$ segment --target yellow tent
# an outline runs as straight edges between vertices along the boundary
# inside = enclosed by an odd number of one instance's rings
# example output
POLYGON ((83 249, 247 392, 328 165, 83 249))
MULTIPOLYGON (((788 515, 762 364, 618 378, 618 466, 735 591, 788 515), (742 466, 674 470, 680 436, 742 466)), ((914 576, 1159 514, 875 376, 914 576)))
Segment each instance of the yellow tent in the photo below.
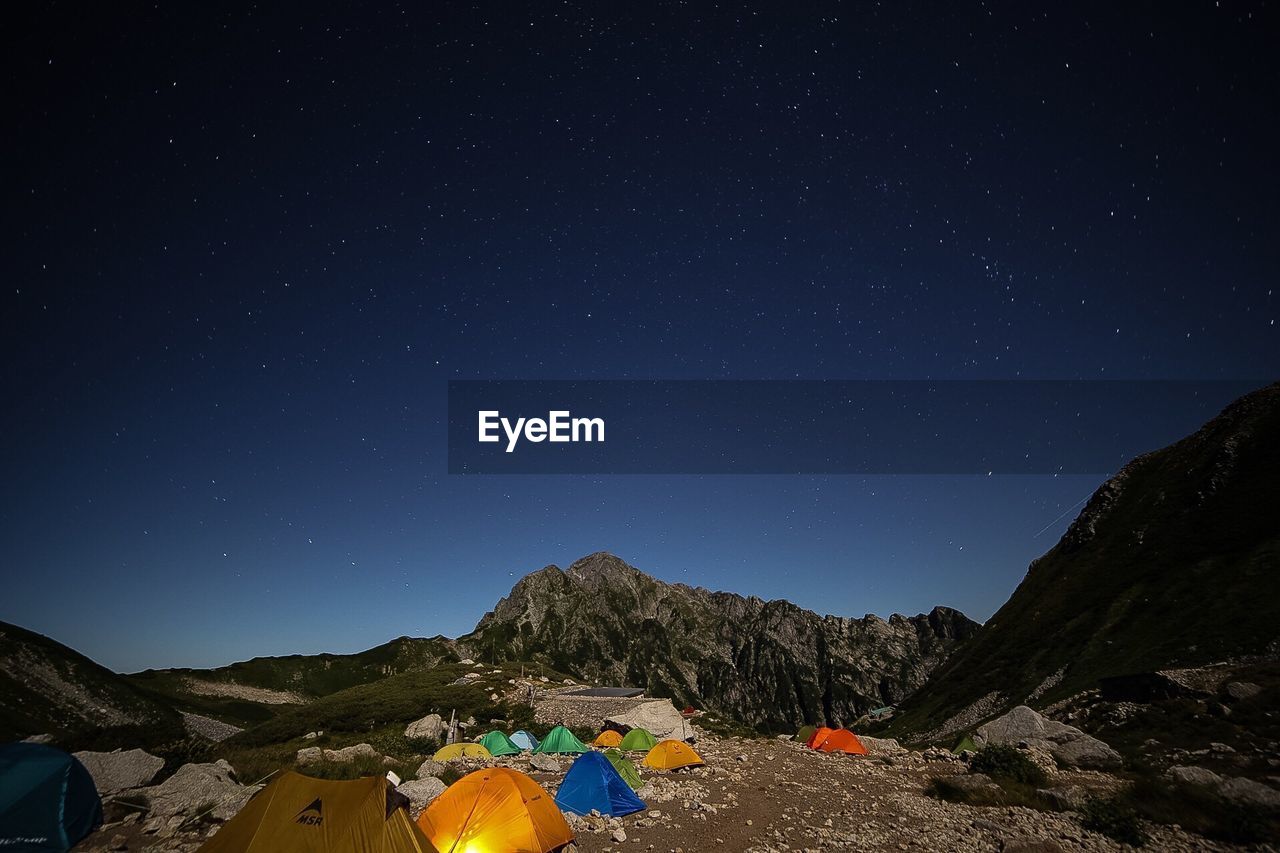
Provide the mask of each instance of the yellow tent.
POLYGON ((670 739, 659 742, 650 750, 643 761, 644 765, 657 769, 673 769, 704 764, 702 758, 688 745, 681 741, 670 739))
POLYGON ((600 733, 591 744, 594 746, 607 748, 620 746, 622 740, 621 734, 616 731, 611 730, 607 730, 600 733))
POLYGON ((574 835, 551 796, 527 775, 511 769, 498 767, 475 771, 449 786, 418 818, 418 826, 439 850, 453 853, 548 853, 574 840, 574 835))
POLYGON ((388 781, 382 777, 367 777, 351 781, 319 780, 287 770, 251 799, 245 806, 199 849, 199 853, 435 853, 435 849, 402 808, 394 808, 388 816, 388 781))
POLYGON ((434 761, 448 761, 463 758, 492 758, 491 753, 481 744, 467 742, 447 745, 438 750, 433 756, 434 761))

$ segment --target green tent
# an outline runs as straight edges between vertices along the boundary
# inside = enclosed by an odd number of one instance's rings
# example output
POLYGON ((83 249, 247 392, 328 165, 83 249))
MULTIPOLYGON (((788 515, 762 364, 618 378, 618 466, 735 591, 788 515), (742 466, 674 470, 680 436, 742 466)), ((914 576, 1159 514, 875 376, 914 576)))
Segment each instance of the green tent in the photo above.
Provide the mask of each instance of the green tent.
POLYGON ((619 748, 624 751, 648 751, 657 745, 658 741, 651 733, 642 728, 635 728, 628 732, 621 741, 619 748))
POLYGON ((543 754, 579 754, 590 751, 570 730, 561 725, 554 728, 541 740, 535 752, 543 754))
POLYGON ((521 753, 520 749, 501 731, 494 730, 487 733, 481 738, 480 742, 489 752, 493 757, 521 753))
POLYGON ((814 725, 806 725, 800 729, 794 737, 793 740, 804 743, 807 743, 817 729, 814 725))
POLYGON ((629 760, 616 748, 611 748, 604 751, 604 756, 613 766, 619 775, 633 790, 637 790, 643 785, 643 781, 633 763, 629 760))
POLYGON ((978 752, 980 748, 969 734, 965 734, 952 749, 953 753, 958 755, 966 751, 974 752, 978 752))

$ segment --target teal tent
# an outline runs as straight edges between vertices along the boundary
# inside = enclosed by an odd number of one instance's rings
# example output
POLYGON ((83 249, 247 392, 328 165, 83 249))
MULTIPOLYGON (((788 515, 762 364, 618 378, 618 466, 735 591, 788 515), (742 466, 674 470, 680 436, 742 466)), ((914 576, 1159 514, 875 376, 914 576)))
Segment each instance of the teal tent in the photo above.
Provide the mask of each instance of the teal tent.
POLYGON ((485 734, 479 742, 489 751, 490 755, 496 757, 504 755, 518 754, 521 750, 501 731, 494 730, 485 734))
POLYGON ((0 744, 0 850, 45 851, 67 851, 102 822, 102 807, 92 777, 81 763, 66 752, 44 745, 29 743, 0 744))
POLYGON ((561 725, 554 728, 542 739, 535 751, 544 754, 576 754, 585 753, 590 750, 568 729, 561 725))
POLYGON ((612 763, 601 753, 592 751, 579 756, 568 771, 555 796, 555 804, 563 811, 583 816, 588 815, 594 810, 605 816, 619 817, 645 809, 645 803, 637 797, 630 786, 619 774, 612 763))
POLYGON ((522 750, 531 751, 536 749, 539 742, 537 738, 529 732, 524 730, 520 730, 511 735, 511 742, 517 747, 522 750))

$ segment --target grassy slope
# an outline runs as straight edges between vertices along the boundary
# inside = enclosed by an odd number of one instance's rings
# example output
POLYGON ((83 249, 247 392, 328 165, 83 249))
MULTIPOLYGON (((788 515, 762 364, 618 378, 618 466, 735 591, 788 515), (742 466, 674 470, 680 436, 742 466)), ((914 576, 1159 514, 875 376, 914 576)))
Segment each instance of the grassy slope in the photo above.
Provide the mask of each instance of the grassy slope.
POLYGON ((7 623, 0 623, 0 659, 17 677, 0 672, 0 742, 40 733, 52 733, 60 744, 76 748, 94 746, 109 748, 119 745, 135 745, 139 742, 154 743, 183 736, 180 717, 168 703, 136 688, 124 678, 50 638, 7 623), (45 692, 42 682, 31 676, 34 670, 51 675, 74 690, 75 699, 45 692), (105 725, 93 708, 107 708, 132 718, 133 724, 105 725))
POLYGON ((290 706, 265 704, 235 698, 207 696, 194 693, 188 687, 188 679, 226 683, 293 693, 307 699, 321 697, 408 671, 431 668, 442 662, 456 660, 449 641, 443 638, 400 638, 355 654, 328 654, 261 657, 213 669, 179 669, 149 670, 125 676, 134 686, 179 708, 245 727, 266 721, 290 706))
MULTIPOLYGON (((1033 566, 1010 599, 975 638, 957 652, 907 704, 891 729, 901 735, 934 727, 992 690, 1020 702, 1049 675, 1065 667, 1063 681, 1039 698, 1044 703, 1096 685, 1099 678, 1179 665, 1197 665, 1240 654, 1259 653, 1278 636, 1273 614, 1280 612, 1280 522, 1275 510, 1276 482, 1280 481, 1280 393, 1279 384, 1244 398, 1192 437, 1132 462, 1110 512, 1100 513, 1094 537, 1073 536, 1075 528, 1033 566), (1222 465, 1234 453, 1233 467, 1224 478, 1222 465)), ((1102 499, 1103 488, 1081 515, 1086 517, 1102 499)))

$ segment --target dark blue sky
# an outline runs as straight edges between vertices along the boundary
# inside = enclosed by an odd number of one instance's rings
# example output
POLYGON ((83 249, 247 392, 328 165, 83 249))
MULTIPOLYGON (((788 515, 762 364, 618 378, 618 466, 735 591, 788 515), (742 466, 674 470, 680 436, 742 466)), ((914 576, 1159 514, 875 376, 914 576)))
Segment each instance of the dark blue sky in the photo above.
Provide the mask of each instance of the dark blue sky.
MULTIPOLYGON (((662 578, 775 597, 836 614, 915 612, 944 602, 986 619, 1063 529, 1099 477, 459 477, 446 474, 445 381, 463 378, 1271 379, 1280 371, 1274 287, 1278 256, 1275 8, 1252 3, 1034 9, 1014 4, 659 6, 623 11, 566 4, 360 10, 41 7, 6 51, 11 105, 5 160, 1 566, 0 618, 48 633, 115 668, 220 663, 257 654, 357 650, 400 634, 461 634, 524 572, 606 548, 662 578)), ((1182 426, 1152 422, 1151 448, 1180 436, 1182 426)))

